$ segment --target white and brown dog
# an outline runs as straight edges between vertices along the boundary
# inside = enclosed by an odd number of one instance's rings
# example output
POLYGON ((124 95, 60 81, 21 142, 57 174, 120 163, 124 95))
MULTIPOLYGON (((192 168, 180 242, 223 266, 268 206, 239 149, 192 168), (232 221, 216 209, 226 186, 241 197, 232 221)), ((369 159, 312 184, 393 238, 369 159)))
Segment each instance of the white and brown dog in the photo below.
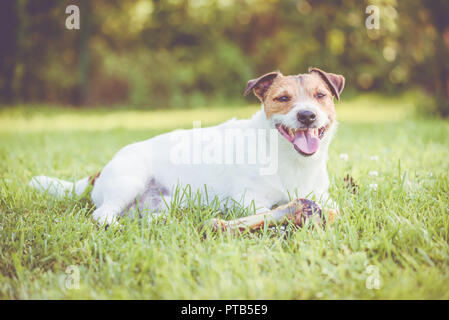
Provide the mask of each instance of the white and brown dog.
MULTIPOLYGON (((79 195, 92 183, 91 197, 96 207, 93 216, 98 222, 109 224, 129 212, 150 210, 157 213, 164 212, 170 204, 170 198, 177 186, 190 186, 191 190, 200 192, 206 200, 216 196, 222 201, 234 198, 244 206, 255 205, 256 210, 266 210, 274 205, 288 202, 290 194, 303 198, 312 196, 322 202, 329 201, 328 193, 329 181, 326 167, 329 145, 337 127, 336 116, 333 98, 339 99, 345 83, 344 76, 325 72, 316 68, 310 68, 307 74, 284 76, 279 72, 272 72, 248 82, 245 94, 253 91, 262 104, 262 109, 247 120, 231 120, 214 127, 186 130, 179 130, 157 136, 145 141, 134 143, 121 149, 95 178, 88 177, 74 183, 44 176, 33 177, 30 186, 61 197, 71 191, 79 195), (201 144, 202 150, 208 149, 220 150, 226 160, 241 156, 220 135, 225 136, 228 131, 244 132, 249 130, 256 132, 270 152, 276 151, 276 169, 262 175, 260 169, 267 163, 235 163, 231 161, 201 161, 205 158, 190 156, 191 161, 181 161, 174 159, 175 149, 194 150, 201 144), (268 142, 275 132, 276 143, 268 142), (198 133, 202 137, 215 137, 215 139, 198 139, 198 133)), ((247 160, 253 150, 250 146, 242 151, 247 160)))

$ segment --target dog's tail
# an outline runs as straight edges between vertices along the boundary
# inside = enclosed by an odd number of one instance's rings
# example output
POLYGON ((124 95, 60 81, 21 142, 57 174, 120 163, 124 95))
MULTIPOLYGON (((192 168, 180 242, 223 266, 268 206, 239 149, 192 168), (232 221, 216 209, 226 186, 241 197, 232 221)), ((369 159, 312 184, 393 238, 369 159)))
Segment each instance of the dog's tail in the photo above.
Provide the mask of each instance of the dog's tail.
POLYGON ((58 198, 62 198, 69 195, 74 196, 75 194, 78 196, 82 195, 89 185, 93 186, 96 179, 99 175, 99 173, 96 175, 84 178, 75 182, 75 183, 55 178, 44 176, 36 176, 31 179, 28 185, 42 192, 47 192, 52 195, 58 198))

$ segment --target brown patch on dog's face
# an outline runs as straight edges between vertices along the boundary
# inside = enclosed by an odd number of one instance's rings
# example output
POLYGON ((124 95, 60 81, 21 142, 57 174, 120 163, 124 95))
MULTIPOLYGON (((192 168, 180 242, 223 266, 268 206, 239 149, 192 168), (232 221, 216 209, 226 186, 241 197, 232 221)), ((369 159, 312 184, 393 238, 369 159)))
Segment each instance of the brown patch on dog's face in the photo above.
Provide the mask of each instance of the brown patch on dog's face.
POLYGON ((324 71, 318 68, 314 68, 313 67, 309 68, 309 73, 311 73, 318 74, 321 78, 326 84, 331 91, 334 96, 339 100, 340 96, 345 84, 345 79, 343 76, 336 74, 324 72, 324 71))
POLYGON ((280 75, 274 80, 265 97, 260 101, 264 103, 264 108, 268 119, 274 114, 286 114, 294 107, 300 96, 299 87, 299 82, 297 76, 284 76, 280 75))

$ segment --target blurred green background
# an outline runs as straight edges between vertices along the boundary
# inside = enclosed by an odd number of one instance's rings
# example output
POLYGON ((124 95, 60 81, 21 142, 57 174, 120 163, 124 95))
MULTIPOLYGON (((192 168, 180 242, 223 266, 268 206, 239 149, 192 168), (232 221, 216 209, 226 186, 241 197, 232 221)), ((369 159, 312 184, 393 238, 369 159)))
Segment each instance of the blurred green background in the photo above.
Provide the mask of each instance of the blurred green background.
POLYGON ((316 66, 330 72, 343 74, 348 82, 343 97, 350 97, 365 91, 394 95, 408 91, 424 91, 432 100, 421 107, 435 115, 449 116, 449 1, 389 0, 380 1, 242 0, 94 0, 65 1, 55 0, 1 0, 0 5, 0 100, 3 105, 40 104, 87 106, 125 106, 131 108, 177 108, 235 104, 244 102, 242 95, 247 80, 277 69, 286 74, 304 73, 309 66, 316 66), (65 8, 72 4, 80 6, 80 30, 67 30, 65 8), (370 30, 364 25, 368 16, 366 7, 375 4, 380 10, 380 28, 370 30))

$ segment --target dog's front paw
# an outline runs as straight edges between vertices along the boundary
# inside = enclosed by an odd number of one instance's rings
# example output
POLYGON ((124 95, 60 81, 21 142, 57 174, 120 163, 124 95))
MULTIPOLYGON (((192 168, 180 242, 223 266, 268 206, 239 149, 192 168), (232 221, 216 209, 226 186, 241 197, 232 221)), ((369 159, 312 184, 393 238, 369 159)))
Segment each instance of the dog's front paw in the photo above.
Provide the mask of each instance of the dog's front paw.
POLYGON ((117 214, 114 213, 108 210, 106 210, 102 208, 98 208, 93 212, 93 216, 94 220, 96 220, 98 224, 103 225, 113 225, 117 223, 117 214))

